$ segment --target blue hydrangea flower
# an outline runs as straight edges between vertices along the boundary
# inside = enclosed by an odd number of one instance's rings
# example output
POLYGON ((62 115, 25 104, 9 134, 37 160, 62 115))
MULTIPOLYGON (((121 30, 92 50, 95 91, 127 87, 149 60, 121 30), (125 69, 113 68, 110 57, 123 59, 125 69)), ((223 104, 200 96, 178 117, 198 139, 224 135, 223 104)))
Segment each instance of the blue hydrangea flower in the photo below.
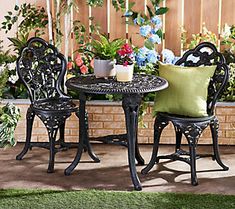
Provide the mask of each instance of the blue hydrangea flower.
POLYGON ((142 47, 142 49, 141 47, 135 55, 135 59, 137 63, 138 66, 145 66, 147 57, 147 55, 148 51, 150 50, 145 47, 142 47))
POLYGON ((144 56, 148 53, 149 49, 144 46, 145 47, 141 47, 138 51, 138 54, 142 54, 144 56))
POLYGON ((125 17, 129 17, 132 16, 133 12, 131 11, 126 11, 124 14, 125 17))
POLYGON ((158 25, 162 23, 161 18, 157 15, 156 15, 151 18, 151 22, 156 25, 158 25))
POLYGON ((152 34, 150 38, 148 39, 154 44, 156 43, 159 44, 161 43, 161 38, 156 34, 152 34))
MULTIPOLYGON (((163 52, 161 53, 164 59, 164 61, 163 59, 164 63, 175 64, 173 63, 175 58, 175 57, 174 53, 170 50, 169 49, 165 49, 161 51, 163 52)), ((177 61, 176 59, 175 63, 177 61)))
POLYGON ((161 29, 161 27, 156 26, 152 28, 151 32, 152 34, 156 34, 159 29, 161 29))
POLYGON ((143 25, 145 26, 141 26, 140 29, 140 35, 145 37, 148 36, 148 35, 151 31, 151 26, 149 25, 143 25))
MULTIPOLYGON (((140 18, 140 24, 143 24, 145 21, 145 19, 141 17, 140 18)), ((136 26, 137 24, 137 19, 136 17, 133 21, 136 26)))
POLYGON ((149 50, 147 54, 147 58, 148 62, 152 63, 156 63, 158 61, 159 57, 158 53, 154 50, 149 50))
POLYGON ((146 56, 140 53, 138 53, 135 55, 135 59, 138 66, 144 66, 145 65, 146 57, 146 56))

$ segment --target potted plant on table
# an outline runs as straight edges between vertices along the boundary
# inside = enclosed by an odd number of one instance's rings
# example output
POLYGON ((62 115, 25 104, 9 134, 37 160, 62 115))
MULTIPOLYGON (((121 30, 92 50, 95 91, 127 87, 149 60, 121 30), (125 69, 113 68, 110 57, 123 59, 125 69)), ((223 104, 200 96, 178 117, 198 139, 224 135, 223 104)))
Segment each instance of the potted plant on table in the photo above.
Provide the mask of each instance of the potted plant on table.
POLYGON ((127 44, 125 44, 117 51, 116 56, 116 63, 115 67, 117 79, 117 81, 123 82, 127 82, 131 81, 133 77, 134 65, 134 59, 133 50, 131 46, 127 44))
POLYGON ((116 39, 112 41, 111 41, 104 35, 99 35, 100 40, 92 40, 91 45, 92 49, 92 53, 95 55, 94 62, 94 73, 97 78, 103 77, 108 78, 106 77, 111 77, 116 75, 116 72, 114 68, 114 63, 113 61, 115 57, 117 49, 118 50, 123 45, 124 41, 123 39, 116 39))

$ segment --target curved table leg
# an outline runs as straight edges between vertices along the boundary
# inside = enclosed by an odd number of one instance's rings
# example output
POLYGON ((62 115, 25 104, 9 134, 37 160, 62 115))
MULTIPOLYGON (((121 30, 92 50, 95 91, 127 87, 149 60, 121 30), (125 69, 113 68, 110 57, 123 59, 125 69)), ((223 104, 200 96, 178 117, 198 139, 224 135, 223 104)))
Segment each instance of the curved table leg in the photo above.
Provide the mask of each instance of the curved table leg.
POLYGON ((143 158, 140 153, 139 149, 138 140, 138 112, 137 114, 137 118, 136 122, 137 124, 135 125, 136 129, 136 135, 135 150, 135 157, 138 163, 138 165, 144 165, 145 163, 143 158))
POLYGON ((137 135, 136 137, 137 132, 138 120, 138 114, 139 108, 141 101, 141 95, 137 94, 132 94, 130 95, 124 95, 123 97, 122 106, 124 110, 126 122, 127 135, 128 143, 128 155, 129 167, 131 175, 131 178, 134 185, 135 190, 142 190, 142 187, 137 174, 135 162, 136 152, 136 143, 137 135))
POLYGON ((91 158, 96 162, 100 162, 99 158, 94 154, 91 148, 88 138, 88 132, 86 123, 85 110, 86 100, 86 96, 84 93, 80 92, 79 97, 79 113, 76 113, 76 114, 79 118, 79 143, 76 155, 73 161, 64 171, 65 175, 70 175, 80 161, 83 150, 85 145, 87 146, 88 152, 91 158))

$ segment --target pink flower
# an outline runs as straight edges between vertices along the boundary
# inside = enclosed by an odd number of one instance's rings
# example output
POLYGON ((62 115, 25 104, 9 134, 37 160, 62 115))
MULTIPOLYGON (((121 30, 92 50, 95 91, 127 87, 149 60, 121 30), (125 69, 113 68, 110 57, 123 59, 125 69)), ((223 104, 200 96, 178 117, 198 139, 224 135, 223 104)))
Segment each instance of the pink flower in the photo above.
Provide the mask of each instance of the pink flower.
POLYGON ((128 61, 124 61, 123 66, 128 66, 129 62, 128 64, 128 61))
POLYGON ((75 57, 75 62, 78 67, 79 65, 79 67, 83 65, 83 62, 82 58, 80 54, 77 54, 76 59, 75 57))
POLYGON ((133 50, 131 46, 128 45, 130 44, 125 43, 127 44, 124 44, 122 48, 123 48, 126 54, 130 54, 133 53, 133 50))
POLYGON ((120 56, 125 56, 126 54, 125 50, 122 49, 118 50, 119 57, 120 56))
POLYGON ((80 68, 81 73, 84 74, 88 73, 88 67, 84 65, 83 64, 80 68))
POLYGON ((67 65, 67 69, 70 70, 73 68, 73 63, 72 62, 68 62, 67 65))
POLYGON ((90 65, 93 69, 94 67, 94 59, 92 59, 90 63, 90 65))

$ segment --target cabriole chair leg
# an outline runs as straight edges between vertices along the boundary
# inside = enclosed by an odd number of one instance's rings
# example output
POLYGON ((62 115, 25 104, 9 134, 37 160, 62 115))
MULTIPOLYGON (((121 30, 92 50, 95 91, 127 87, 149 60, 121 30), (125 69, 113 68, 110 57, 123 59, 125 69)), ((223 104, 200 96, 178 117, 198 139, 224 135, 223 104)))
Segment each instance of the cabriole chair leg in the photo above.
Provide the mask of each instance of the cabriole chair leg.
POLYGON ((169 122, 167 121, 162 121, 160 117, 156 117, 154 127, 154 143, 153 147, 152 156, 150 161, 147 166, 143 169, 142 169, 141 173, 143 174, 147 174, 152 168, 155 164, 156 162, 157 164, 159 160, 157 158, 159 143, 161 134, 163 129, 167 126, 169 122))
POLYGON ((219 123, 217 118, 215 118, 210 124, 210 128, 212 136, 213 144, 214 158, 219 165, 226 171, 230 169, 225 165, 223 163, 221 160, 219 152, 218 141, 218 135, 219 123))
POLYGON ((194 186, 198 185, 198 182, 196 172, 196 146, 195 141, 196 139, 189 137, 191 138, 186 137, 188 141, 189 145, 190 162, 191 178, 191 184, 194 186))
POLYGON ((30 147, 31 138, 32 132, 33 122, 35 117, 35 113, 33 112, 31 108, 28 108, 26 116, 27 122, 26 126, 27 124, 26 140, 24 147, 20 154, 19 153, 16 157, 16 160, 22 160, 23 156, 27 153, 30 147))
POLYGON ((55 154, 55 144, 56 136, 58 131, 58 127, 57 129, 51 128, 46 129, 48 130, 49 141, 50 145, 49 161, 49 163, 48 167, 47 172, 50 173, 54 172, 54 168, 55 154))

